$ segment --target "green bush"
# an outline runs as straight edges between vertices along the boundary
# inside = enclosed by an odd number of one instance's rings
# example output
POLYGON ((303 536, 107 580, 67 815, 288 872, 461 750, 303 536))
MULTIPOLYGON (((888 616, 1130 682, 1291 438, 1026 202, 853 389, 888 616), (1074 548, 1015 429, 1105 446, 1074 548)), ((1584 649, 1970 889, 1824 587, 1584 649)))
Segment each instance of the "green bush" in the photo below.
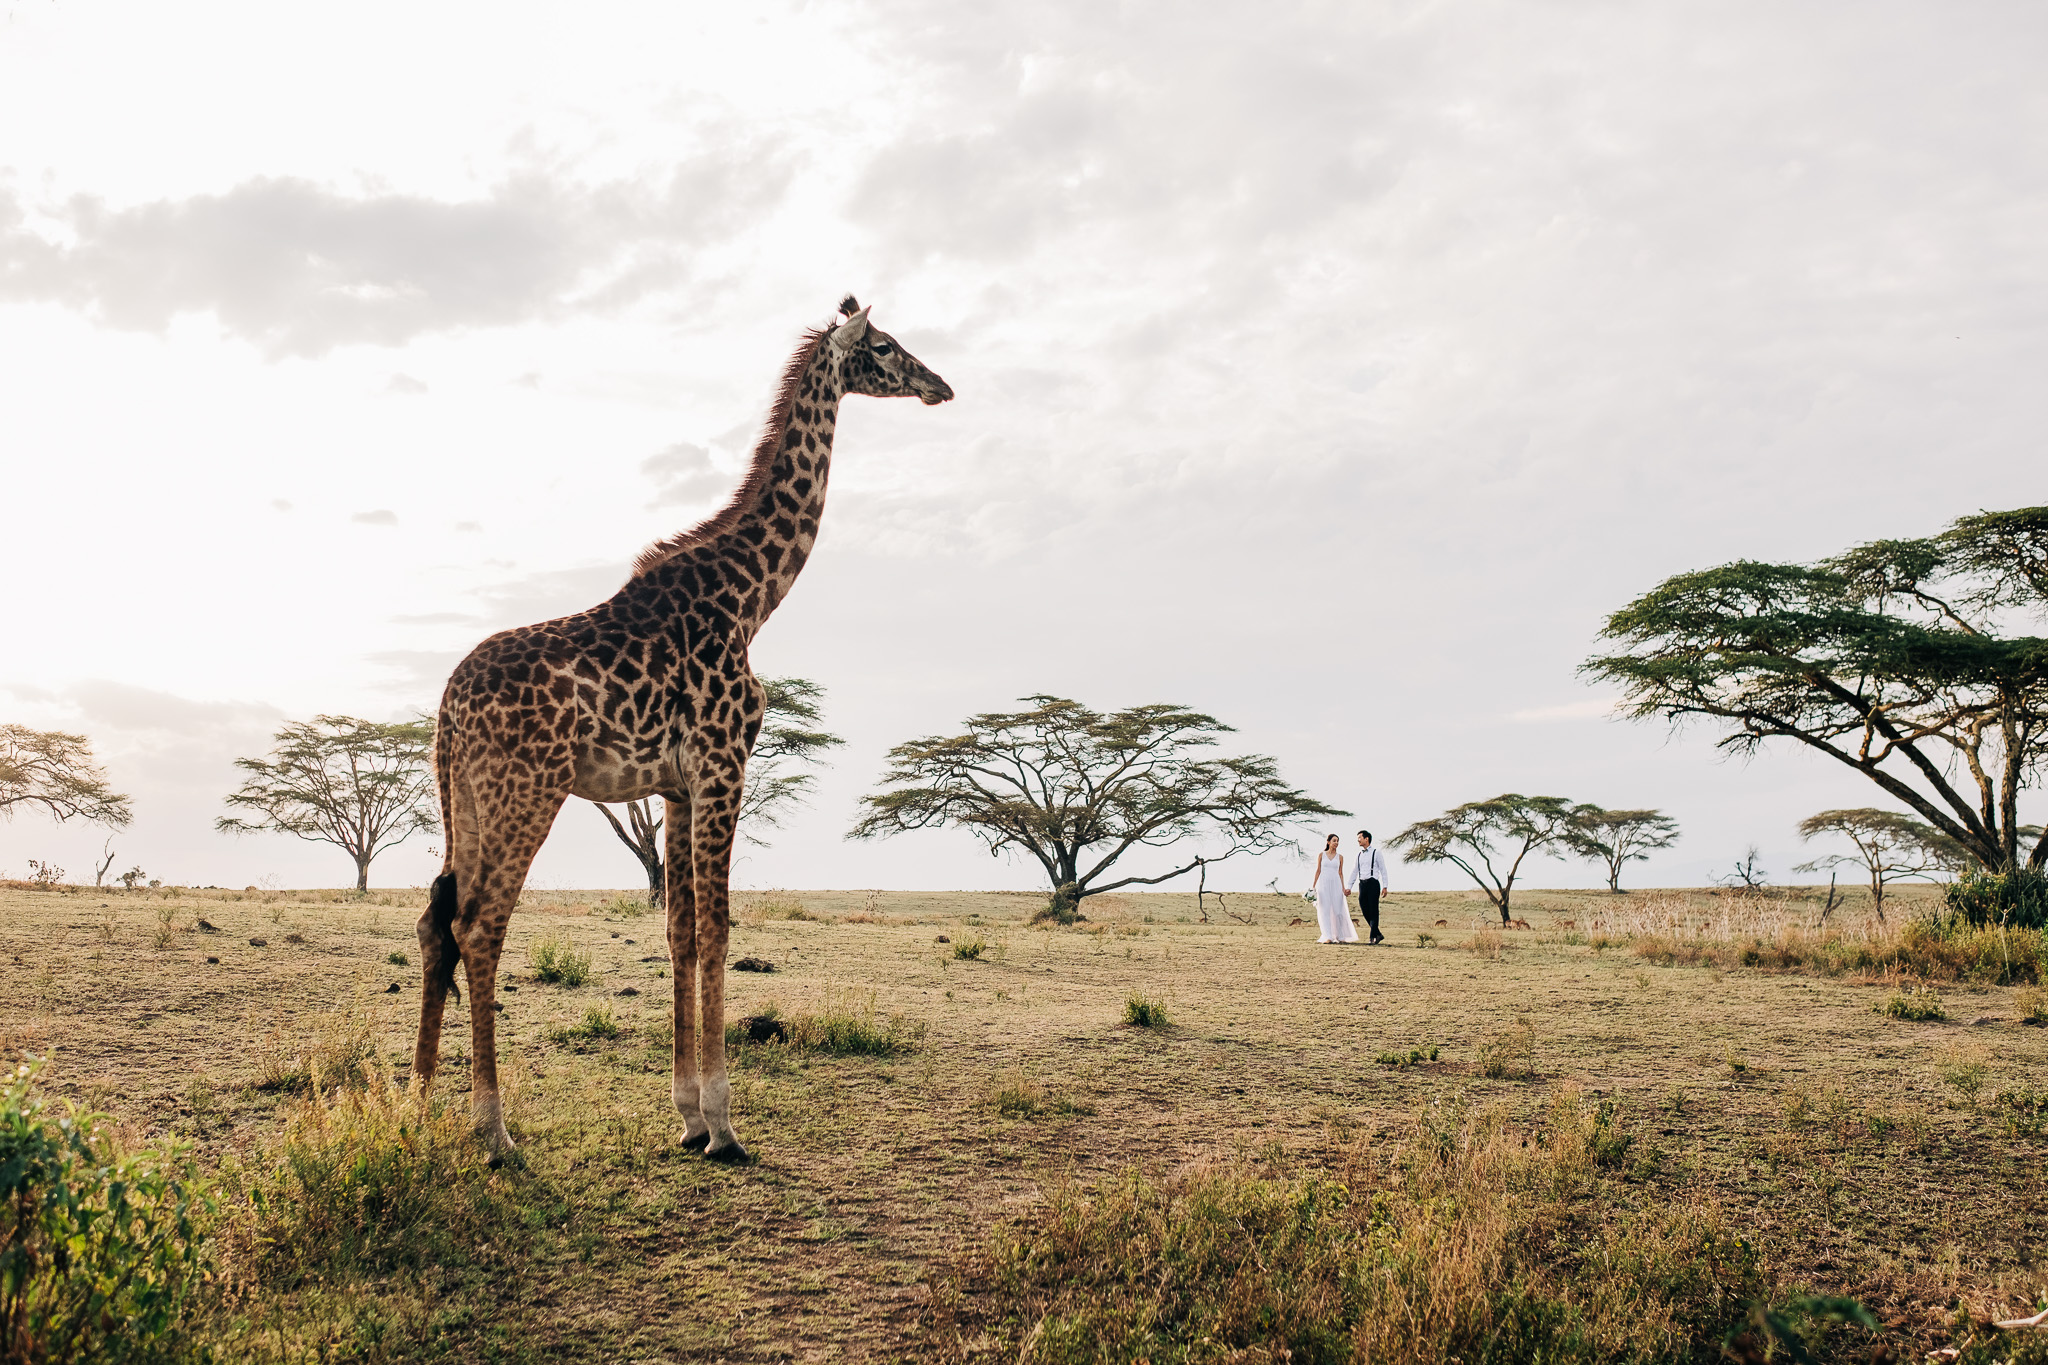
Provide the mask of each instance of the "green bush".
POLYGON ((583 1019, 577 1024, 550 1030, 550 1038, 557 1043, 609 1040, 618 1038, 622 1031, 609 1005, 592 1005, 586 1009, 583 1019))
POLYGON ((10 1362, 153 1362, 187 1358, 187 1310, 205 1269, 200 1224, 213 1208, 198 1189, 192 1163, 180 1147, 122 1157, 102 1133, 103 1117, 70 1107, 57 1117, 33 1091, 37 1068, 23 1064, 8 1077, 0 1094, 0 1358, 10 1362))
POLYGON ((1032 924, 1051 922, 1070 926, 1086 918, 1079 911, 1081 899, 1077 885, 1066 882, 1055 889, 1046 905, 1037 910, 1029 919, 1032 924))
POLYGON ((1944 889, 1944 905, 1948 915, 1975 928, 1999 926, 2037 930, 2048 928, 2048 875, 2024 867, 2007 873, 1992 873, 1971 867, 1944 889))
POLYGON ((1170 1025, 1170 1019, 1163 1002, 1151 999, 1134 990, 1126 999, 1123 1015, 1123 1022, 1136 1027, 1148 1028, 1162 1028, 1170 1025))
POLYGON ((952 950, 952 957, 957 960, 979 960, 989 948, 986 941, 978 937, 970 940, 964 940, 954 944, 952 950))
POLYGON ((392 965, 403 966, 409 965, 408 954, 398 950, 394 950, 387 954, 386 962, 392 965))
POLYGON ((529 943, 529 960, 537 981, 576 988, 586 985, 592 975, 592 957, 589 951, 578 951, 568 940, 552 935, 542 935, 529 943))

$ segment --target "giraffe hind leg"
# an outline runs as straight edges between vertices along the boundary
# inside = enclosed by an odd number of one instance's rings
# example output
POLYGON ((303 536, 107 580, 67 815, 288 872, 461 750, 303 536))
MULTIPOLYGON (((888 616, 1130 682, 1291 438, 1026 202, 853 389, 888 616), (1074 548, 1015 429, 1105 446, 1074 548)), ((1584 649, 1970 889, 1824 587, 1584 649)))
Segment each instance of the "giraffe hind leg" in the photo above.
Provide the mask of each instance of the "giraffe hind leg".
POLYGON ((673 998, 672 1102, 685 1121, 685 1134, 680 1144, 687 1150, 700 1150, 709 1144, 710 1131, 701 1111, 697 994, 697 919, 693 869, 690 804, 671 795, 665 798, 665 903, 673 998))
POLYGON ((456 991, 455 974, 460 962, 460 953, 451 927, 458 907, 456 874, 450 869, 437 876, 431 888, 429 904, 417 924, 417 935, 422 955, 423 986, 420 1022, 413 1065, 413 1077, 420 1085, 431 1081, 436 1069, 446 1000, 451 991, 456 991))

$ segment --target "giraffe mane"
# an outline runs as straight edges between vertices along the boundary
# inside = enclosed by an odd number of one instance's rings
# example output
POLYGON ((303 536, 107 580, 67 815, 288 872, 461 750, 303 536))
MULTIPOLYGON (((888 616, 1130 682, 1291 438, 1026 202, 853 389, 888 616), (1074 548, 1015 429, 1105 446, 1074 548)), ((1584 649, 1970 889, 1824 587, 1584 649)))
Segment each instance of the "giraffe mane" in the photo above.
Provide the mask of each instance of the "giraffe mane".
POLYGON ((748 472, 724 508, 691 528, 656 541, 637 554, 628 582, 651 572, 680 553, 718 538, 735 527, 747 510, 756 504, 764 491, 791 417, 803 377, 830 328, 806 329, 800 346, 787 363, 766 423, 752 451, 748 472))

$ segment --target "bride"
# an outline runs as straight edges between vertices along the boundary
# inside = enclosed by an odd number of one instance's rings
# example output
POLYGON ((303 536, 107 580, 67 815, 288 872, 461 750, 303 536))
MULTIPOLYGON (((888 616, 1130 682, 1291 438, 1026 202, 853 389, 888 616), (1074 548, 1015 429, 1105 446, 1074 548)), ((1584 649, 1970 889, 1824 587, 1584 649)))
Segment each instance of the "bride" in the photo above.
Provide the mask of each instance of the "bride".
POLYGON ((1327 837, 1325 848, 1318 856, 1315 879, 1310 890, 1316 901, 1320 936, 1319 943, 1356 943, 1358 939, 1349 914, 1339 836, 1332 834, 1327 837))

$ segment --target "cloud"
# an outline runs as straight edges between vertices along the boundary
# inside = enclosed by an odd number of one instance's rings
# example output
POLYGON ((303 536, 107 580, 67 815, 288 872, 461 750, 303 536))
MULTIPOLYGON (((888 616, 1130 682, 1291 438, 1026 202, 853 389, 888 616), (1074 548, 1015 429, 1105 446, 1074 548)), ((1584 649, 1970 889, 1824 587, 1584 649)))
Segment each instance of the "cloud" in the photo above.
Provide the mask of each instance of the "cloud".
POLYGON ((390 527, 398 525, 398 519, 395 513, 388 509, 377 509, 353 514, 350 519, 352 523, 358 524, 390 527))
POLYGON ((679 441, 642 461, 641 472, 656 483, 657 493, 649 508, 710 503, 729 494, 737 482, 736 475, 716 469, 706 447, 679 441))
POLYGON ((430 390, 427 384, 411 376, 395 372, 390 378, 386 391, 394 395, 415 396, 427 394, 430 390))
POLYGON ((693 282, 691 254, 754 223, 778 204, 789 179, 790 161, 777 144, 736 140, 652 177, 584 185, 537 173, 514 176, 479 198, 453 200, 398 193, 346 194, 302 178, 263 176, 221 192, 117 207, 86 194, 38 211, 35 223, 17 197, 0 192, 0 300, 61 303, 121 330, 161 331, 177 316, 211 313, 226 331, 276 355, 314 356, 347 344, 400 345, 423 334, 614 309, 693 282))

